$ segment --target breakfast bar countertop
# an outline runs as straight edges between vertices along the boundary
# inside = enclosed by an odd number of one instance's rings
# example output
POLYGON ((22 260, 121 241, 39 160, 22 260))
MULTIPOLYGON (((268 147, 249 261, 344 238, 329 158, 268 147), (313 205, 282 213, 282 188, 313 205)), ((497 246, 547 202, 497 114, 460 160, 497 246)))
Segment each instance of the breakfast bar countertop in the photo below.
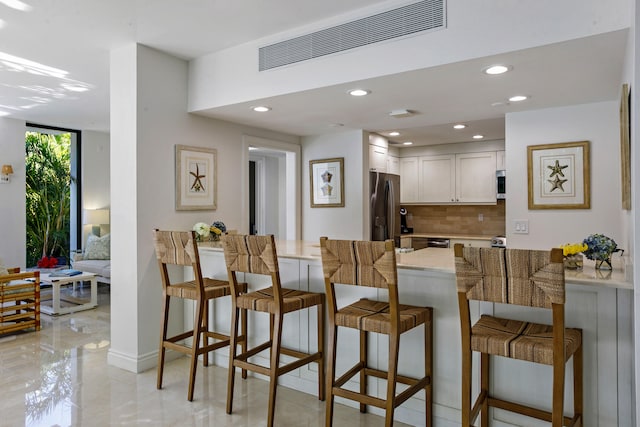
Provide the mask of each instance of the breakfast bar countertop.
MULTIPOLYGON (((633 289, 632 274, 632 267, 630 263, 630 258, 626 256, 622 257, 616 256, 613 260, 613 270, 595 270, 595 262, 585 259, 583 270, 565 270, 565 276, 567 283, 625 289, 633 289)), ((425 248, 416 251, 396 254, 398 268, 455 274, 453 248, 425 248)), ((318 242, 303 241, 277 240, 276 244, 279 257, 300 259, 316 261, 321 261, 320 246, 318 242)), ((203 251, 222 251, 221 242, 201 242, 198 247, 203 251)))

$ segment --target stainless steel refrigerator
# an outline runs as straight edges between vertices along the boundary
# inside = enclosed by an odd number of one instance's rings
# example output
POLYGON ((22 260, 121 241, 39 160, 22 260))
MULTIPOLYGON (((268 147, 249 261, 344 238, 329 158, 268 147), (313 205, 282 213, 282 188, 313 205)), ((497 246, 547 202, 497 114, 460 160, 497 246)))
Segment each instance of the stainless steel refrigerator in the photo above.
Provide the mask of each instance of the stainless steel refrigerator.
POLYGON ((400 222, 400 176, 398 175, 376 172, 370 172, 370 210, 371 240, 376 241, 380 241, 388 239, 393 239, 398 247, 399 245, 401 220, 400 222))

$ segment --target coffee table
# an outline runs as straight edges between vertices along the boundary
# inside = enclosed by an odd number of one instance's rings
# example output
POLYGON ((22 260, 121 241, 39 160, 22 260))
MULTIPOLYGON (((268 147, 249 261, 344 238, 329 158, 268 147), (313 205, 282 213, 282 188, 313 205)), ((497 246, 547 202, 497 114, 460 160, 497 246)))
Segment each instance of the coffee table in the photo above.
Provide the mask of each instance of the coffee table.
POLYGON ((96 274, 85 272, 81 274, 67 277, 51 277, 50 274, 40 274, 41 287, 48 285, 52 287, 52 293, 51 306, 46 305, 41 297, 41 306, 40 311, 45 314, 54 315, 66 314, 93 308, 97 306, 97 285, 96 274), (90 281, 91 289, 89 298, 77 298, 74 296, 61 295, 61 286, 66 285, 73 285, 74 292, 76 288, 76 283, 81 283, 84 281, 90 281), (61 301, 66 302, 65 306, 61 306, 61 301))

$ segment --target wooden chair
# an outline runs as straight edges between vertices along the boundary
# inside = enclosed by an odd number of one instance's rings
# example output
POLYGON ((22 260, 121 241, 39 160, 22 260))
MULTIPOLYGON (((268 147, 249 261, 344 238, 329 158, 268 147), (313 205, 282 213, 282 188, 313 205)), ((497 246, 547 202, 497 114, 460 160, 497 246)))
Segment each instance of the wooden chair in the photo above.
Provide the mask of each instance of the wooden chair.
POLYGON ((39 271, 21 272, 19 268, 10 268, 7 275, 0 275, 0 335, 19 331, 32 328, 36 331, 40 330, 41 326, 40 319, 40 284, 39 271))
POLYGON ((237 273, 248 273, 270 276, 272 286, 241 295, 232 293, 232 309, 231 338, 227 403, 227 414, 232 412, 235 371, 237 367, 269 376, 270 386, 267 426, 273 426, 276 395, 278 377, 293 370, 312 362, 318 363, 319 399, 324 401, 324 312, 325 298, 324 294, 282 288, 280 278, 274 236, 238 235, 226 235, 222 239, 230 283, 237 284, 237 273), (281 347, 284 314, 311 307, 317 306, 318 330, 317 352, 311 354, 281 347), (238 319, 238 312, 241 308, 270 314, 270 336, 269 340, 248 350, 243 350, 241 354, 237 354, 235 344, 238 319), (270 352, 270 362, 268 367, 249 362, 248 358, 268 349, 270 352), (296 357, 298 359, 280 367, 280 354, 296 357))
POLYGON ((395 248, 392 240, 386 242, 331 240, 323 236, 320 240, 325 284, 329 310, 328 376, 327 387, 329 394, 326 407, 326 426, 332 426, 334 395, 360 402, 360 412, 366 412, 366 404, 386 409, 385 426, 392 426, 395 409, 421 389, 425 389, 426 426, 432 426, 432 361, 433 311, 431 307, 418 307, 399 304, 395 248), (424 348, 425 376, 419 379, 397 374, 400 335, 424 323, 424 348), (335 375, 338 326, 360 330, 360 361, 336 380, 335 375), (346 306, 338 307, 335 289, 335 283, 387 289, 389 302, 362 299, 346 306), (368 336, 370 332, 388 335, 389 343, 387 372, 368 366, 368 336), (367 376, 387 379, 386 398, 380 398, 367 394, 367 376), (359 372, 360 376, 360 391, 356 392, 341 387, 359 372), (410 385, 403 392, 396 394, 396 383, 410 385))
MULTIPOLYGON (((198 249, 194 231, 160 231, 156 229, 154 233, 155 250, 161 275, 163 290, 163 299, 161 333, 157 377, 157 388, 161 389, 162 385, 164 362, 166 349, 174 350, 191 356, 191 363, 188 393, 188 400, 192 402, 193 398, 198 355, 204 354, 203 365, 208 367, 208 353, 228 345, 230 340, 228 335, 209 330, 208 317, 208 306, 211 299, 232 295, 228 281, 206 278, 202 276, 198 249), (168 336, 168 326, 170 302, 172 297, 191 300, 195 301, 194 329, 174 336, 168 336), (183 282, 171 283, 167 265, 189 266, 193 268, 194 280, 183 282), (192 338, 191 347, 180 343, 187 338, 192 338), (220 341, 209 344, 210 337, 220 341), (200 342, 201 338, 203 342, 202 347, 200 342)), ((246 348, 246 311, 243 311, 242 328, 242 336, 237 338, 234 343, 246 348)), ((238 292, 246 292, 246 283, 235 283, 234 285, 238 292)))
POLYGON ((578 329, 565 328, 564 310, 565 288, 563 258, 561 249, 546 251, 494 248, 470 248, 457 243, 454 247, 457 288, 462 335, 462 426, 470 426, 480 413, 482 426, 488 426, 488 407, 494 407, 551 422, 554 427, 582 425, 583 395, 582 332, 578 329), (492 396, 489 383, 490 355, 549 365, 553 366, 553 392, 551 412, 492 396), (475 300, 551 309, 553 318, 552 326, 484 315, 471 327, 469 300, 475 300), (565 363, 573 356, 574 417, 568 418, 563 415, 565 370, 565 363), (480 367, 480 393, 472 407, 472 351, 481 352, 480 367))

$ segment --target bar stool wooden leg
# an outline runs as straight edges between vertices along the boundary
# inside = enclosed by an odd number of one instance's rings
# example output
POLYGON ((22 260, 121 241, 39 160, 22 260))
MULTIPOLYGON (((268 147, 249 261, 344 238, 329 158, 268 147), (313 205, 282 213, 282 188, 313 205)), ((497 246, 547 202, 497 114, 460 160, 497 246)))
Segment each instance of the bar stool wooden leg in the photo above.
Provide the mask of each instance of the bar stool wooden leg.
POLYGON ((328 350, 330 354, 328 356, 327 382, 328 399, 326 406, 326 416, 325 427, 332 427, 333 413, 334 399, 333 388, 335 381, 335 369, 336 357, 337 337, 338 329, 335 325, 328 330, 328 350))
MULTIPOLYGON (((203 338, 203 346, 206 347, 209 345, 209 341, 210 337, 208 336, 209 328, 209 303, 205 301, 204 305, 203 316, 202 327, 204 331, 203 338)), ((203 366, 207 367, 209 364, 209 353, 205 353, 203 356, 203 366)))
POLYGON ((166 350, 164 345, 164 341, 166 341, 167 336, 167 332, 169 313, 170 297, 166 295, 163 299, 163 306, 162 308, 163 312, 163 316, 161 328, 161 332, 160 349, 158 358, 157 379, 157 390, 162 388, 163 373, 165 354, 166 350))
POLYGON ((552 410, 552 427, 563 427, 563 406, 565 371, 564 351, 559 351, 554 354, 553 377, 553 387, 552 410))
POLYGON ((396 380, 398 364, 398 359, 400 335, 396 330, 389 335, 388 358, 387 388, 386 405, 385 427, 392 427, 396 404, 396 380))
POLYGON ((198 357, 198 352, 200 344, 200 332, 202 328, 204 305, 203 301, 197 301, 196 306, 196 312, 194 322, 194 327, 193 340, 191 352, 191 362, 188 396, 189 401, 193 401, 193 396, 195 384, 195 378, 197 369, 198 357))
POLYGON ((322 354, 322 359, 318 363, 318 378, 319 396, 319 400, 324 401, 326 396, 325 385, 325 360, 326 354, 324 346, 324 331, 325 313, 324 303, 317 306, 317 321, 318 325, 317 329, 318 337, 318 345, 317 343, 318 352, 322 354))
POLYGON ((228 376, 228 383, 227 398, 226 413, 231 414, 232 410, 235 374, 235 368, 234 363, 237 353, 237 339, 238 317, 239 308, 233 307, 231 311, 230 345, 229 365, 228 376))
MULTIPOLYGON (((363 395, 367 394, 367 377, 366 372, 368 357, 368 333, 364 331, 360 331, 360 363, 361 367, 360 376, 360 394, 363 395)), ((360 402, 360 413, 366 413, 366 404, 360 402)))
POLYGON ((472 358, 470 346, 466 346, 463 342, 462 351, 462 387, 461 418, 461 422, 462 426, 467 427, 471 426, 471 388, 472 366, 472 358))
POLYGON ((424 337, 425 349, 424 353, 425 357, 425 376, 428 376, 429 381, 425 387, 425 408, 426 420, 425 427, 431 427, 433 422, 432 417, 433 395, 433 354, 432 356, 433 348, 433 328, 432 313, 430 312, 428 321, 425 322, 424 327, 424 337))
POLYGON ((279 363, 283 321, 283 313, 278 313, 274 316, 275 320, 272 335, 273 336, 271 348, 270 371, 269 398, 267 427, 273 427, 278 378, 279 363))
POLYGON ((573 356, 573 366, 574 388, 574 417, 580 416, 580 425, 583 425, 583 356, 582 343, 573 356))
MULTIPOLYGON (((241 353, 246 353, 248 346, 248 340, 247 313, 247 309, 240 309, 241 335, 245 338, 240 342, 241 348, 241 353)), ((242 378, 245 379, 247 378, 247 369, 242 369, 241 372, 242 378)))
POLYGON ((481 427, 488 427, 489 417, 489 407, 488 400, 489 392, 490 370, 490 355, 485 353, 481 353, 480 369, 481 371, 481 393, 486 396, 483 400, 481 411, 481 427))

